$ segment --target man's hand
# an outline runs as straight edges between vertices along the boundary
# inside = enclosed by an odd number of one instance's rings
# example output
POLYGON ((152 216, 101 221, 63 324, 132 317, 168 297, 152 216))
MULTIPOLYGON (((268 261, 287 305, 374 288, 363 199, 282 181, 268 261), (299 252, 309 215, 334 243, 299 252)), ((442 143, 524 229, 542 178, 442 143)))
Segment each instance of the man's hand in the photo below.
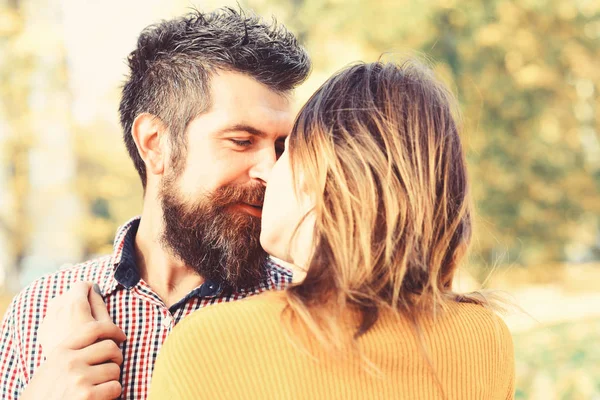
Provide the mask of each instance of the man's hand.
POLYGON ((113 323, 100 295, 93 290, 91 283, 81 282, 76 284, 66 293, 50 302, 47 314, 38 332, 38 336, 43 349, 46 360, 36 372, 22 394, 22 400, 43 398, 48 400, 77 399, 114 399, 121 394, 120 375, 120 367, 124 359, 119 346, 126 338, 121 329, 113 323))

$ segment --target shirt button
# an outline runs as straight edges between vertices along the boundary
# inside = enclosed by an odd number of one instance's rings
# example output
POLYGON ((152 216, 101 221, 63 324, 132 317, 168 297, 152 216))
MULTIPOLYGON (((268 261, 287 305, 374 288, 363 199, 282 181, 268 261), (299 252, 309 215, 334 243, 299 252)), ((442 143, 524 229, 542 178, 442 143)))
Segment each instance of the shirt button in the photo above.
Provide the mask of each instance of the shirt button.
POLYGON ((165 328, 169 328, 171 325, 173 321, 171 316, 169 315, 165 316, 162 321, 162 326, 165 328))

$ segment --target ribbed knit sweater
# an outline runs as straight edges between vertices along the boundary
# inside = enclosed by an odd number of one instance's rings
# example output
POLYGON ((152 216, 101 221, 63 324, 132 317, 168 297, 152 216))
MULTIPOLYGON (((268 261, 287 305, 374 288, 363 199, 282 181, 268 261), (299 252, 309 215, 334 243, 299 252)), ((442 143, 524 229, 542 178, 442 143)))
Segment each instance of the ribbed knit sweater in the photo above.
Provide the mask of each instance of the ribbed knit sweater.
POLYGON ((223 399, 444 399, 477 400, 512 399, 514 395, 514 355, 511 335, 503 321, 492 312, 481 306, 467 303, 453 303, 448 311, 420 324, 423 333, 420 340, 407 320, 383 312, 372 329, 358 339, 361 357, 352 352, 336 353, 325 350, 302 324, 294 324, 294 332, 290 334, 289 326, 281 316, 286 303, 281 293, 267 293, 246 300, 218 305, 195 312, 181 322, 167 339, 156 363, 150 393, 150 400, 218 398, 223 399))

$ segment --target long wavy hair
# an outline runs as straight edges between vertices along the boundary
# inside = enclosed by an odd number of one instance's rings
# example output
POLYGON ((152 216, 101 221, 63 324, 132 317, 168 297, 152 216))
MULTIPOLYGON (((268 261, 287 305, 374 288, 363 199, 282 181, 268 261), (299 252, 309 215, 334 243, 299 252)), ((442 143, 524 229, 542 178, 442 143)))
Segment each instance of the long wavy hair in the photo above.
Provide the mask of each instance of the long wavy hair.
POLYGON ((314 231, 314 253, 308 261, 306 279, 286 291, 288 306, 285 311, 302 320, 324 345, 338 347, 346 343, 347 331, 344 327, 344 318, 350 314, 359 314, 359 323, 351 338, 356 338, 372 328, 384 309, 417 321, 422 317, 433 315, 452 301, 471 302, 486 305, 487 299, 480 294, 458 295, 452 291, 453 277, 470 244, 472 230, 470 192, 465 160, 459 136, 459 114, 456 99, 427 67, 413 60, 399 64, 378 62, 350 66, 333 76, 313 95, 302 109, 289 138, 289 154, 294 176, 301 170, 304 190, 313 196, 315 224, 314 231))

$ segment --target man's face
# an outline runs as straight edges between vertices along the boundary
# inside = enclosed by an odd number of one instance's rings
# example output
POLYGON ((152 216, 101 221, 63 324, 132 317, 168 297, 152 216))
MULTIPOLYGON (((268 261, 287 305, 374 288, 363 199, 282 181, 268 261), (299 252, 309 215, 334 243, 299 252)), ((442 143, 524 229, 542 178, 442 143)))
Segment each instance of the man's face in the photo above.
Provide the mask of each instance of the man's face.
POLYGON ((255 285, 263 274, 266 254, 259 245, 260 222, 266 180, 274 164, 284 148, 284 140, 291 128, 293 117, 289 100, 248 76, 232 72, 220 72, 211 79, 211 109, 191 121, 186 131, 186 150, 171 149, 185 157, 184 167, 182 171, 173 170, 170 165, 165 169, 160 191, 165 223, 163 241, 179 258, 205 278, 224 281, 232 286, 239 287, 255 285))

